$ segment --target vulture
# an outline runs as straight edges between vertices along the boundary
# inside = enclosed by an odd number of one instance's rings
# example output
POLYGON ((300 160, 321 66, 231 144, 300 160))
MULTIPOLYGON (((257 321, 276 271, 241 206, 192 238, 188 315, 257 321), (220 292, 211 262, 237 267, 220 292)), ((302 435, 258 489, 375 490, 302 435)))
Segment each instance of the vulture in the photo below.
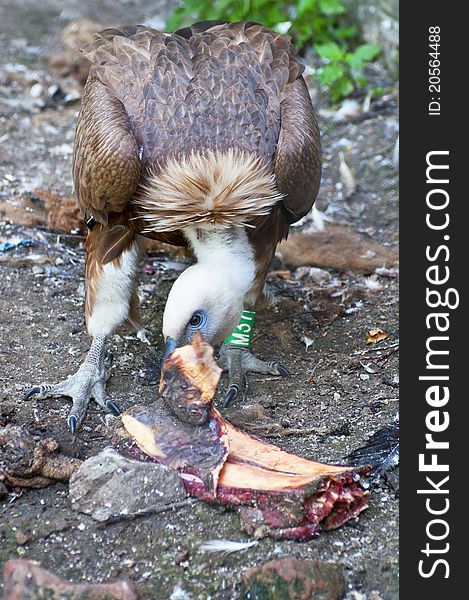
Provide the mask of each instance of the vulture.
POLYGON ((92 339, 90 350, 78 371, 59 384, 45 384, 32 388, 26 395, 69 396, 74 401, 67 422, 73 434, 82 421, 91 397, 105 410, 119 415, 120 409, 106 393, 106 338, 126 321, 143 333, 138 308, 137 281, 143 236, 191 249, 196 261, 177 278, 168 296, 163 318, 164 356, 180 345, 188 344, 197 331, 212 345, 222 342, 221 356, 229 378, 225 405, 243 389, 247 371, 289 376, 289 370, 276 362, 263 362, 250 353, 249 334, 256 309, 262 300, 266 276, 278 243, 288 235, 289 226, 310 212, 317 195, 321 176, 320 136, 313 106, 302 73, 304 69, 288 37, 256 23, 207 21, 168 34, 140 25, 106 29, 96 34, 95 39, 81 50, 92 65, 84 89, 76 131, 73 161, 73 178, 78 202, 89 230, 86 243, 86 328, 92 339))

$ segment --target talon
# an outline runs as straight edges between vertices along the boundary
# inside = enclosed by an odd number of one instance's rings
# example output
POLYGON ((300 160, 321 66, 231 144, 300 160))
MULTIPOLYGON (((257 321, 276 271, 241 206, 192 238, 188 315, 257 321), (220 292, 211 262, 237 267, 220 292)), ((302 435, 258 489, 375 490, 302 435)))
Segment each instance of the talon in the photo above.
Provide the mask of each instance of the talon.
POLYGON ((111 400, 107 400, 106 405, 107 408, 116 416, 118 416, 123 412, 121 408, 115 403, 111 400))
POLYGON ((28 400, 32 395, 36 394, 41 393, 41 387, 37 386, 32 388, 24 395, 23 400, 28 400))
POLYGON ((75 434, 77 427, 77 417, 74 415, 70 415, 68 418, 68 423, 69 429, 72 435, 75 434))
POLYGON ((292 374, 291 373, 289 369, 282 365, 277 363, 272 364, 277 371, 280 376, 285 377, 291 377, 292 374))
POLYGON ((222 404, 222 408, 224 408, 228 407, 232 400, 235 398, 239 391, 239 386, 235 384, 234 384, 232 385, 231 385, 225 396, 225 398, 222 404))

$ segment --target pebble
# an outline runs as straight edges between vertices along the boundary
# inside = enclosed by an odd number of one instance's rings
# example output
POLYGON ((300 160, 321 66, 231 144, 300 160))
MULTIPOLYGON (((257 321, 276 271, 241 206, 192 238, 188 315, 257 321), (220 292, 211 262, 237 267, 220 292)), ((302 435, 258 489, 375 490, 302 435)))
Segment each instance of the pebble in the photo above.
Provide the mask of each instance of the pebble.
POLYGON ((30 87, 30 96, 33 98, 39 98, 43 95, 44 91, 44 86, 40 83, 36 83, 30 87))

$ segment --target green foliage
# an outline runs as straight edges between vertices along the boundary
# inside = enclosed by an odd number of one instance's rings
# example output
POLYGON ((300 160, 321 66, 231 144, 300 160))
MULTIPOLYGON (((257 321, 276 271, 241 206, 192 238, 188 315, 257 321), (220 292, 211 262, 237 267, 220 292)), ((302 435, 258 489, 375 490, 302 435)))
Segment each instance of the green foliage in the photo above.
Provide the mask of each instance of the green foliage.
POLYGON ((357 28, 353 26, 344 27, 340 17, 346 11, 342 0, 185 0, 173 13, 166 26, 170 30, 189 25, 196 21, 211 19, 217 20, 238 21, 248 20, 258 22, 277 31, 291 35, 297 47, 303 49, 312 45, 322 60, 322 66, 318 71, 317 77, 322 85, 326 87, 335 101, 347 96, 357 87, 366 85, 367 81, 364 73, 365 65, 380 53, 380 47, 372 44, 364 44, 354 47, 357 35, 357 28))
POLYGON ((364 74, 364 70, 367 63, 377 57, 380 52, 380 46, 372 44, 363 44, 352 50, 348 50, 333 41, 328 43, 315 45, 315 48, 320 57, 323 58, 326 63, 318 73, 318 78, 321 84, 328 89, 333 100, 338 100, 349 95, 353 91, 356 86, 364 86, 368 83, 364 74))

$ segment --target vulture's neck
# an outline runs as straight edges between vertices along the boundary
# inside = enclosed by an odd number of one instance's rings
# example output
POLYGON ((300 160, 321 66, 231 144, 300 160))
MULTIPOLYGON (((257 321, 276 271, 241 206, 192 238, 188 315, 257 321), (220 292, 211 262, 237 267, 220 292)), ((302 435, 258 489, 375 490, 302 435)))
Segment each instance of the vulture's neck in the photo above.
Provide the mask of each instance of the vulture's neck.
POLYGON ((234 227, 229 229, 220 229, 206 230, 191 228, 186 229, 184 233, 190 243, 197 258, 198 263, 205 266, 213 275, 214 281, 226 281, 233 294, 244 296, 254 284, 256 266, 253 250, 244 227, 234 227))

